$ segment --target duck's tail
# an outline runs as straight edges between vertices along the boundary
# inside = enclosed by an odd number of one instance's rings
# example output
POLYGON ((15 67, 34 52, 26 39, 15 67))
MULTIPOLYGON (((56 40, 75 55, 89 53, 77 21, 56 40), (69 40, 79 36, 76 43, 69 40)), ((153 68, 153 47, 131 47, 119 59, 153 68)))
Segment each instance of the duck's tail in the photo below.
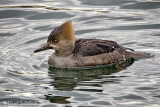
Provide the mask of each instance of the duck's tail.
POLYGON ((149 53, 141 52, 131 51, 133 52, 129 52, 129 56, 135 59, 145 59, 154 57, 155 56, 149 53))

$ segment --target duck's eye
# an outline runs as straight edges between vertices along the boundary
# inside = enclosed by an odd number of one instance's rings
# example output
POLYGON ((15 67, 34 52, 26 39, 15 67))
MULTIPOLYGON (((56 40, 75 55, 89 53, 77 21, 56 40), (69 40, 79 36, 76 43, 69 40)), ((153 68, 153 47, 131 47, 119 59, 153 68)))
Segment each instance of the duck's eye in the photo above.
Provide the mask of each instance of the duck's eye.
POLYGON ((59 40, 55 39, 51 42, 57 43, 58 41, 59 40))

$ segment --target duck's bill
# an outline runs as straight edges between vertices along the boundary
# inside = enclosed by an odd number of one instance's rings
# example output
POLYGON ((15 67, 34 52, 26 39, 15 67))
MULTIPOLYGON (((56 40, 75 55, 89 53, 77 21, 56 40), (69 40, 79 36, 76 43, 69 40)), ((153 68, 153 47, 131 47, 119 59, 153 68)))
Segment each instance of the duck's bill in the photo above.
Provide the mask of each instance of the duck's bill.
POLYGON ((35 50, 34 49, 34 53, 35 53, 46 50, 51 49, 53 48, 48 45, 50 44, 45 44, 44 46, 35 50))

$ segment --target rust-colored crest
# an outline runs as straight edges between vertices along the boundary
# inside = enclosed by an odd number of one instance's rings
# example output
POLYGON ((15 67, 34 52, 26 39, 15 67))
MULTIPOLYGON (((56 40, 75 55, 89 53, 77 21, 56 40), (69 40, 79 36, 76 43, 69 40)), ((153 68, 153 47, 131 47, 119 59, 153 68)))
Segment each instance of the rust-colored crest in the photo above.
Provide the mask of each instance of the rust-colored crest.
POLYGON ((63 38, 70 40, 75 40, 75 33, 74 28, 72 24, 72 21, 68 21, 64 23, 60 26, 60 30, 61 28, 63 38))

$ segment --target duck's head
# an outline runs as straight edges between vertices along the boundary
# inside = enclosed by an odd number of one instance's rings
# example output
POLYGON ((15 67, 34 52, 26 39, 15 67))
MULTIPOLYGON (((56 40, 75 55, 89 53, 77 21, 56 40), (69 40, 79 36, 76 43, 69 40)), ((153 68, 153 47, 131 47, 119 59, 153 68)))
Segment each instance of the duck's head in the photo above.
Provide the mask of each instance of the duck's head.
POLYGON ((54 49, 57 56, 67 56, 72 53, 72 52, 74 48, 75 39, 74 28, 72 24, 72 21, 68 21, 62 24, 62 25, 55 28, 50 34, 48 38, 47 42, 44 46, 40 48, 35 50, 34 52, 38 52, 49 49, 54 49))

